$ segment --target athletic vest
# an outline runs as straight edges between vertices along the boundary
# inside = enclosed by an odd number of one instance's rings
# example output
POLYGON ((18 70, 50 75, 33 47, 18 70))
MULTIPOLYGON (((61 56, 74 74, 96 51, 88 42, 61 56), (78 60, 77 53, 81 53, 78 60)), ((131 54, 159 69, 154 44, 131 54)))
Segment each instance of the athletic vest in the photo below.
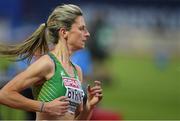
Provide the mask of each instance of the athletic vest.
POLYGON ((82 88, 81 83, 79 80, 77 71, 74 65, 72 63, 74 70, 74 77, 70 77, 67 72, 66 72, 58 59, 51 53, 49 53, 50 58, 54 61, 55 67, 55 71, 54 75, 50 79, 46 81, 41 85, 37 86, 33 86, 32 91, 33 89, 33 94, 35 99, 41 101, 45 102, 49 102, 61 96, 67 96, 69 100, 70 104, 68 112, 75 113, 75 111, 78 105, 83 102, 84 92, 82 88))

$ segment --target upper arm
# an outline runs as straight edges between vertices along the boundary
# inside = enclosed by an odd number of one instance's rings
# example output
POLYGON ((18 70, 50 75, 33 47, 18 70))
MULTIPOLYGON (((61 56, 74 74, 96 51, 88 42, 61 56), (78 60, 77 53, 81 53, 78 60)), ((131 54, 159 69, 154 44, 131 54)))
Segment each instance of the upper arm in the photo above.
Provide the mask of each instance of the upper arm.
POLYGON ((7 90, 20 92, 21 91, 27 88, 40 81, 45 80, 47 79, 52 72, 53 71, 53 67, 51 62, 48 56, 46 55, 42 57, 29 66, 26 70, 22 72, 15 77, 7 84, 3 87, 3 90, 7 90))

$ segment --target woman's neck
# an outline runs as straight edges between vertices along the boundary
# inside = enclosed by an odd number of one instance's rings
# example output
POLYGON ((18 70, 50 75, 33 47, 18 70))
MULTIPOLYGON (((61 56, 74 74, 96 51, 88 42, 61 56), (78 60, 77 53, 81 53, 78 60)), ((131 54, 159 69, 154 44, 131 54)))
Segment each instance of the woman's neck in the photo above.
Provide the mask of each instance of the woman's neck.
POLYGON ((68 48, 66 41, 61 41, 61 39, 57 45, 56 44, 53 51, 52 49, 52 51, 58 59, 63 65, 64 66, 69 66, 71 64, 70 61, 70 57, 72 53, 68 48))
POLYGON ((57 45, 56 44, 53 50, 52 51, 52 52, 57 58, 61 63, 66 72, 70 75, 68 76, 74 77, 74 73, 72 63, 70 61, 70 57, 72 53, 68 47, 66 42, 60 41, 59 42, 57 45))

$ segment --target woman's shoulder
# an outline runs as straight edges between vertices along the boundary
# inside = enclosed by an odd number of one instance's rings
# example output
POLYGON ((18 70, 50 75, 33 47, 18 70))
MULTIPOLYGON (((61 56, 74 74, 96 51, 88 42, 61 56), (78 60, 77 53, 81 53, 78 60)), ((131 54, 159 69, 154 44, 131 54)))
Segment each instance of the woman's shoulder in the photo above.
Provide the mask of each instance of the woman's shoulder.
POLYGON ((53 60, 48 56, 50 55, 44 55, 40 57, 35 61, 35 62, 31 64, 29 68, 32 68, 40 73, 44 76, 45 76, 46 79, 48 79, 52 76, 50 75, 53 75, 55 67, 54 64, 53 60))
POLYGON ((48 56, 50 55, 44 55, 40 57, 33 62, 35 63, 30 64, 33 66, 39 68, 45 69, 46 70, 55 68, 54 67, 54 63, 50 57, 48 56))
POLYGON ((44 55, 38 58, 35 62, 39 63, 40 64, 44 64, 48 66, 48 65, 51 66, 53 65, 53 62, 49 55, 45 54, 47 55, 44 55))
POLYGON ((77 71, 81 73, 81 67, 79 65, 75 64, 74 65, 77 71))
POLYGON ((77 71, 78 77, 79 77, 81 82, 83 81, 82 76, 83 75, 82 72, 81 67, 79 65, 75 64, 74 65, 77 71))

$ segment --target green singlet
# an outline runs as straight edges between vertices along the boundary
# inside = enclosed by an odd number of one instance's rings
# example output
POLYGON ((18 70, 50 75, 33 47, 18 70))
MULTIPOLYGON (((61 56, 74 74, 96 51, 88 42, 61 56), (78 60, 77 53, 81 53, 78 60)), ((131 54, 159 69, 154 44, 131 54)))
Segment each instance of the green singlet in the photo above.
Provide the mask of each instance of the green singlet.
POLYGON ((75 111, 78 105, 83 102, 84 92, 82 89, 81 83, 79 80, 77 72, 76 67, 72 64, 74 68, 74 77, 70 77, 66 71, 65 71, 60 62, 52 53, 49 53, 50 58, 54 61, 55 67, 55 72, 53 76, 49 80, 45 81, 42 85, 35 86, 34 85, 32 89, 33 91, 33 95, 35 99, 41 101, 45 102, 49 102, 61 96, 67 96, 69 100, 70 104, 69 110, 68 111, 72 113, 75 113, 75 111))

